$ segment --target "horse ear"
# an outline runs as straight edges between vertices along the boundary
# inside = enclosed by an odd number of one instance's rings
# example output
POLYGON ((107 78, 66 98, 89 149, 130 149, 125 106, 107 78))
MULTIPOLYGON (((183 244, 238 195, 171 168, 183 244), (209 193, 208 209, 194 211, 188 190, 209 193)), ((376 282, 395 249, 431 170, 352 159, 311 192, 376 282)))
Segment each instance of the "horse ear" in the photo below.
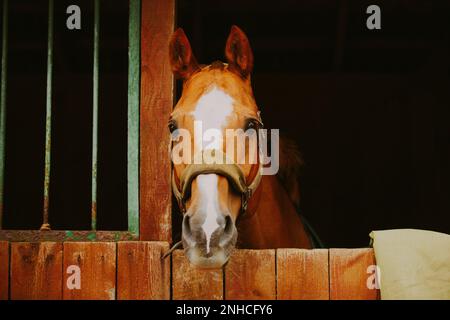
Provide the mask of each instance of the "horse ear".
POLYGON ((233 25, 227 40, 225 51, 225 54, 229 64, 233 70, 237 71, 244 79, 247 79, 252 71, 253 67, 253 55, 251 47, 247 37, 243 31, 237 26, 233 25))
POLYGON ((199 67, 197 62, 194 56, 188 39, 184 32, 182 28, 178 28, 172 35, 169 46, 169 55, 171 67, 174 74, 177 78, 188 79, 199 67))

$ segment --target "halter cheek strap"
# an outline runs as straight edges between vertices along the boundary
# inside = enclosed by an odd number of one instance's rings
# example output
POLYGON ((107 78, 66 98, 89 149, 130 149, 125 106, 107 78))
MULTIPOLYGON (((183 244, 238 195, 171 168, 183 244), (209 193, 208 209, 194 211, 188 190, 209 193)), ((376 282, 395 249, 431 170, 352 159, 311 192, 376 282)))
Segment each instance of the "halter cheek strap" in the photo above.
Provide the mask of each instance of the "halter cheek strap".
POLYGON ((241 204, 241 214, 247 212, 248 202, 261 181, 262 165, 258 163, 258 171, 253 180, 248 186, 246 183, 244 173, 238 165, 234 163, 228 163, 227 164, 225 155, 220 151, 215 149, 215 152, 220 152, 223 160, 222 163, 211 163, 213 164, 204 163, 196 164, 196 163, 187 165, 180 177, 179 184, 177 182, 175 172, 172 172, 172 189, 175 197, 183 214, 186 212, 185 203, 189 196, 191 183, 199 174, 209 174, 214 173, 226 177, 236 191, 240 193, 242 197, 241 204))

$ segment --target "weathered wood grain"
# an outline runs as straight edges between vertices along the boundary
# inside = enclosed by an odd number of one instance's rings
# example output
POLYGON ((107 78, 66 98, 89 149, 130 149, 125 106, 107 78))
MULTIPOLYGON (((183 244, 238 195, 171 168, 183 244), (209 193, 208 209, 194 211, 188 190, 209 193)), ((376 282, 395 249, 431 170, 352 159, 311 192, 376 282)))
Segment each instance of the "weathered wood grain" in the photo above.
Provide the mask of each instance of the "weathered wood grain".
POLYGON ((34 299, 49 300, 58 300, 62 298, 62 244, 54 242, 44 242, 40 243, 11 243, 11 248, 10 293, 12 300, 30 300, 34 299))
POLYGON ((245 299, 249 300, 272 299, 276 299, 276 277, 275 270, 276 266, 275 257, 275 250, 236 250, 233 254, 225 268, 225 299, 245 299))
POLYGON ((113 300, 116 296, 116 243, 108 242, 66 242, 64 245, 64 250, 63 269, 64 267, 63 298, 66 300, 74 300, 78 299, 89 300, 93 299, 98 300, 113 300), (81 282, 81 289, 71 289, 67 284, 67 280, 72 274, 67 272, 69 266, 77 266, 80 268, 81 282))
POLYGON ((9 295, 9 243, 5 241, 0 241, 0 300, 7 300, 9 295))
POLYGON ((169 249, 169 244, 165 242, 118 242, 118 249, 117 280, 117 299, 126 300, 170 299, 170 258, 162 259, 163 254, 169 249))
POLYGON ((172 256, 172 285, 173 299, 176 300, 219 300, 223 299, 223 269, 200 269, 195 267, 190 263, 181 250, 175 250, 172 256))
POLYGON ((170 279, 170 257, 162 261, 161 256, 170 248, 167 242, 119 242, 116 262, 116 243, 102 242, 68 242, 63 244, 53 242, 31 243, 16 243, 0 242, 0 299, 8 299, 8 271, 10 278, 10 299, 114 299, 116 295, 116 266, 117 268, 117 298, 122 299, 169 299, 172 285, 172 299, 364 299, 379 299, 379 290, 368 288, 368 279, 372 274, 369 267, 375 265, 373 249, 345 249, 315 250, 293 249, 262 250, 236 250, 224 269, 200 269, 192 266, 181 250, 176 250, 172 257, 172 279, 170 279), (81 289, 71 289, 67 288, 67 278, 72 275, 65 272, 70 265, 79 266, 81 274, 81 289))
POLYGON ((174 28, 175 7, 174 0, 142 0, 141 19, 141 64, 140 129, 140 240, 146 240, 171 241, 171 186, 170 182, 171 164, 168 149, 170 141, 167 124, 173 105, 173 77, 168 57, 168 50, 169 40, 174 28))
POLYGON ((328 249, 317 249, 313 250, 299 249, 277 249, 277 299, 284 300, 329 300, 329 284, 328 249))
POLYGON ((330 299, 335 300, 374 300, 379 298, 379 290, 373 289, 369 289, 367 285, 367 280, 371 274, 367 272, 369 266, 376 264, 374 256, 373 249, 330 249, 329 252, 330 276, 330 299))

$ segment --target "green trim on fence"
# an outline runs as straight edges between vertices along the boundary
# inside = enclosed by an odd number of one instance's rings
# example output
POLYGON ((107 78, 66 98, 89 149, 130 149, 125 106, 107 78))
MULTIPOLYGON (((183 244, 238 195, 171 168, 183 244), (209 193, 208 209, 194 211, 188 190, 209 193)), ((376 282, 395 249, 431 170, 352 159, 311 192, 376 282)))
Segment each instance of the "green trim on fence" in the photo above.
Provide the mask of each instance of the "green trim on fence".
POLYGON ((63 230, 51 230, 47 231, 31 230, 0 230, 0 241, 23 242, 57 241, 134 241, 139 240, 138 236, 127 231, 95 231, 63 230))
POLYGON ((0 109, 0 231, 2 227, 4 204, 4 177, 5 155, 5 142, 6 120, 6 100, 7 78, 7 65, 8 43, 8 0, 3 0, 2 35, 2 47, 1 70, 0 109))
POLYGON ((46 104, 46 125, 45 148, 45 159, 44 182, 44 193, 43 216, 43 220, 41 230, 50 230, 49 217, 49 195, 51 163, 51 145, 52 99, 52 84, 53 62, 53 42, 54 20, 54 0, 49 0, 48 5, 48 37, 47 60, 47 71, 46 104))
POLYGON ((140 16, 141 0, 130 0, 129 5, 129 24, 128 75, 128 143, 127 148, 128 152, 127 169, 127 186, 128 202, 128 230, 134 234, 139 234, 139 103, 140 81, 140 16))
POLYGON ((97 221, 97 167, 98 145, 98 103, 99 81, 99 46, 100 8, 100 0, 95 0, 94 21, 94 41, 93 64, 93 116, 92 139, 92 166, 91 189, 91 229, 96 231, 97 221))

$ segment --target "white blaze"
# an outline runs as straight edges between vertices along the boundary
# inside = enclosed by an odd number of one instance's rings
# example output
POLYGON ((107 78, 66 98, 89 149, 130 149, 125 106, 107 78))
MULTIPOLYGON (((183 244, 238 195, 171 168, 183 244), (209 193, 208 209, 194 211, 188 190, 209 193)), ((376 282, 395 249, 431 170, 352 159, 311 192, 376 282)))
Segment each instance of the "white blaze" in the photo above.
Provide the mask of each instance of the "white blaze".
MULTIPOLYGON (((227 123, 227 118, 233 111, 233 98, 220 89, 214 86, 198 100, 195 110, 191 113, 194 117, 194 121, 201 121, 203 130, 214 129, 220 130, 224 128, 227 123)), ((221 141, 217 139, 213 139, 212 143, 207 141, 202 141, 203 145, 203 148, 214 149, 221 149, 221 141)))
MULTIPOLYGON (((222 90, 214 86, 199 99, 193 113, 194 121, 201 121, 203 132, 210 129, 222 130, 227 126, 228 117, 233 113, 233 98, 222 90)), ((197 181, 200 195, 200 203, 206 213, 205 219, 202 225, 202 228, 206 236, 206 250, 209 254, 211 236, 215 230, 219 227, 217 220, 220 215, 218 191, 218 177, 214 174, 202 174, 197 177, 197 181)), ((222 139, 213 139, 210 141, 201 139, 201 148, 206 149, 222 149, 222 139)))
POLYGON ((219 226, 217 219, 220 213, 219 209, 218 200, 218 192, 217 188, 218 184, 218 179, 217 175, 213 174, 202 174, 197 177, 198 189, 200 196, 200 202, 203 209, 206 213, 205 219, 202 225, 202 228, 206 236, 206 250, 208 254, 210 250, 210 240, 213 233, 219 226))

